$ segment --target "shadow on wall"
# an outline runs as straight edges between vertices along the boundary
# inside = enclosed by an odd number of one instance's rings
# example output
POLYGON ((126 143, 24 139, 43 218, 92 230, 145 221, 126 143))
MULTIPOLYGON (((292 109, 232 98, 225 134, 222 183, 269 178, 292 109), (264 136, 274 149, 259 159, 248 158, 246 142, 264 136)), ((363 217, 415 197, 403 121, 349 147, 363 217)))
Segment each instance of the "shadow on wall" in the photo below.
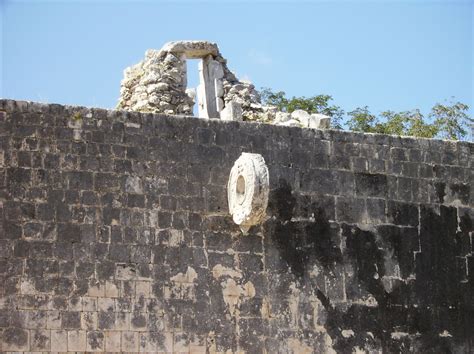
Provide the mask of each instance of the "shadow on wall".
POLYGON ((289 184, 284 180, 280 180, 279 187, 270 195, 269 210, 275 218, 268 227, 271 245, 275 246, 288 268, 271 268, 273 272, 292 273, 301 287, 310 287, 327 311, 325 327, 332 339, 334 348, 338 353, 350 352, 354 347, 365 348, 380 348, 385 352, 426 352, 430 353, 471 352, 474 348, 474 268, 469 273, 469 279, 465 279, 466 255, 469 260, 473 259, 468 233, 473 230, 472 220, 467 214, 461 215, 458 222, 457 208, 441 205, 439 214, 427 206, 420 206, 420 228, 399 227, 395 225, 379 225, 374 232, 363 230, 354 225, 338 224, 329 221, 323 203, 314 203, 294 195, 289 184), (309 274, 315 265, 323 270, 324 276, 336 275, 335 281, 345 286, 345 300, 335 299, 324 291, 324 285, 309 274), (386 267, 397 263, 399 270, 398 279, 394 278, 392 270, 386 267), (300 211, 315 218, 298 220, 300 211), (343 335, 343 329, 353 330, 353 335, 343 335), (344 277, 337 271, 338 267, 343 269, 344 277), (371 297, 372 303, 364 302, 371 297))

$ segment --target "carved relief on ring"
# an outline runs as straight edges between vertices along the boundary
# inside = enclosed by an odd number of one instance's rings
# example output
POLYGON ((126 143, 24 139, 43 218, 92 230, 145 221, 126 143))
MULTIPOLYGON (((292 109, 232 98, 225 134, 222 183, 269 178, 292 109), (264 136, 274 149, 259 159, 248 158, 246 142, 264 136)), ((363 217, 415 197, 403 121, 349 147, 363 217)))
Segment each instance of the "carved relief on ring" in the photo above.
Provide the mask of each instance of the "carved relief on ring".
POLYGON ((269 176, 268 169, 263 158, 260 154, 247 153, 243 153, 235 162, 231 170, 228 183, 228 196, 229 210, 235 223, 239 225, 244 235, 251 226, 261 223, 265 218, 268 203, 269 187, 269 176))

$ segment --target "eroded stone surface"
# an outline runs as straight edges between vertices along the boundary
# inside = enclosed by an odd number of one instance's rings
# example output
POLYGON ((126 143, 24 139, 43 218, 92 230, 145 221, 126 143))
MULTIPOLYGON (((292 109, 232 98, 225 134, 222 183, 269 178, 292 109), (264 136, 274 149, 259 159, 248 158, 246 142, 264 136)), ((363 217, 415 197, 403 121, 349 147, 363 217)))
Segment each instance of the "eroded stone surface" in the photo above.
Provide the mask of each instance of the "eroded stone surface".
POLYGON ((474 278, 472 169, 474 165, 473 143, 393 137, 384 135, 277 127, 270 125, 200 119, 0 100, 0 239, 0 351, 197 352, 301 353, 404 352, 428 353, 472 351, 474 311, 472 304, 474 278), (227 196, 228 173, 243 150, 261 154, 266 162, 270 177, 267 218, 243 235, 229 214, 227 196))
POLYGON ((237 121, 242 121, 242 106, 238 103, 234 101, 231 101, 226 104, 225 108, 221 111, 220 115, 222 120, 237 121))
POLYGON ((190 59, 196 59, 205 57, 209 55, 216 57, 219 53, 219 50, 217 44, 206 41, 175 41, 173 42, 169 42, 164 45, 162 49, 164 51, 183 54, 190 59))
POLYGON ((235 162, 231 170, 227 187, 227 191, 229 207, 229 211, 232 216, 235 223, 237 224, 245 234, 251 226, 261 223, 265 218, 268 203, 269 189, 269 174, 268 169, 262 156, 258 154, 247 153, 243 153, 235 162))

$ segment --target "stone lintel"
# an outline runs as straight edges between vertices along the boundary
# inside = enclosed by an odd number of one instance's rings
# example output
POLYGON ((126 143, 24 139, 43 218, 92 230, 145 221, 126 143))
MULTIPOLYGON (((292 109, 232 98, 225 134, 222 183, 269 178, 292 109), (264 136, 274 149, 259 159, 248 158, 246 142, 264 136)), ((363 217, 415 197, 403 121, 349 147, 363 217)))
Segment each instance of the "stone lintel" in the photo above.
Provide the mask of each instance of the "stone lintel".
POLYGON ((206 41, 176 41, 172 42, 169 42, 164 45, 161 50, 174 53, 183 53, 187 59, 201 59, 209 55, 215 57, 219 54, 219 50, 217 44, 206 41))

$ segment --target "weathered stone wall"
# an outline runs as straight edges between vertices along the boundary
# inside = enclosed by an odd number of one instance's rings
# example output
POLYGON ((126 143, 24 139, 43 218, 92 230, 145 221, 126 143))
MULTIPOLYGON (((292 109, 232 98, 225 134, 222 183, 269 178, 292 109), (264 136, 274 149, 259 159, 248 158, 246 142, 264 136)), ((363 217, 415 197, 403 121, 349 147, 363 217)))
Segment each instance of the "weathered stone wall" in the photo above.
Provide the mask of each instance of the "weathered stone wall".
POLYGON ((474 144, 276 126, 47 105, 0 100, 0 282, 0 351, 140 351, 209 352, 242 351, 254 353, 352 352, 357 350, 392 352, 473 352, 474 332, 473 180, 474 144), (227 212, 226 184, 231 167, 242 151, 262 154, 268 166, 271 190, 266 221, 243 236, 227 212))

